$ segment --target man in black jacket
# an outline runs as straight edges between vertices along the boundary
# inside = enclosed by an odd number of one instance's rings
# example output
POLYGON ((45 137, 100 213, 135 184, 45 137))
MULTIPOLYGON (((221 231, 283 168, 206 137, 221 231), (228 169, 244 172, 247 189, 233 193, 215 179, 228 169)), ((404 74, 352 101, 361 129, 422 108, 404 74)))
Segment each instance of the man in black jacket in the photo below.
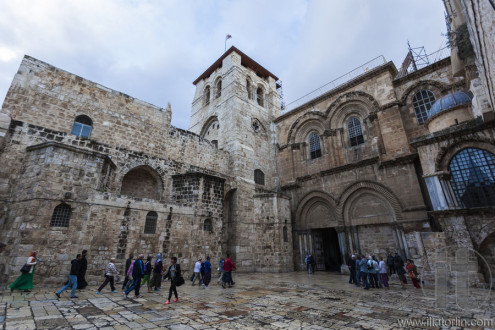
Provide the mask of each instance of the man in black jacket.
MULTIPOLYGON (((172 293, 174 293, 176 299, 172 302, 176 302, 180 299, 178 299, 178 295, 176 287, 177 285, 177 281, 181 276, 181 269, 179 264, 177 264, 177 257, 172 257, 171 260, 171 265, 169 268, 167 273, 164 278, 168 278, 172 281, 170 286, 168 300, 164 303, 166 304, 170 304, 170 300, 172 296, 172 293)), ((179 285, 181 284, 180 282, 179 285)))
POLYGON ((355 261, 356 259, 354 254, 348 258, 347 263, 350 272, 349 283, 351 284, 356 283, 356 263, 355 261))
POLYGON ((140 298, 139 292, 141 284, 141 281, 144 276, 144 261, 143 263, 144 255, 140 254, 134 264, 133 269, 132 278, 133 276, 133 282, 131 286, 125 291, 124 295, 125 299, 129 293, 133 290, 135 290, 135 298, 140 298))
POLYGON ((71 286, 72 286, 71 297, 72 298, 78 298, 75 294, 77 286, 77 277, 79 273, 80 269, 80 266, 81 254, 78 254, 76 258, 77 259, 72 260, 71 263, 71 268, 68 283, 62 287, 59 291, 55 293, 58 298, 60 298, 60 294, 65 290, 71 286))
POLYGON ((132 262, 133 258, 133 253, 130 253, 129 257, 126 261, 125 276, 125 278, 122 286, 122 290, 126 289, 125 288, 125 287, 129 281, 129 276, 128 278, 127 273, 132 262))
POLYGON ((77 288, 81 290, 83 290, 88 284, 85 279, 85 275, 87 270, 87 258, 86 260, 87 254, 87 250, 83 250, 82 253, 82 257, 80 261, 80 269, 77 278, 77 288))

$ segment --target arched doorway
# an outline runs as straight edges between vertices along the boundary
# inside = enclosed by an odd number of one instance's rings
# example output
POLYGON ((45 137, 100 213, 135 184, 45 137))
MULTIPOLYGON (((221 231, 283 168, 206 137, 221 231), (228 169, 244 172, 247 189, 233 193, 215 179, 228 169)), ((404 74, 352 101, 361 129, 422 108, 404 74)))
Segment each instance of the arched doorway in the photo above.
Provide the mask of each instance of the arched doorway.
POLYGON ((480 271, 484 276, 486 283, 495 283, 495 232, 484 239, 484 240, 480 246, 479 252, 484 260, 479 260, 478 265, 479 263, 480 271))
POLYGON ((341 255, 343 254, 341 237, 337 232, 337 222, 335 214, 335 206, 331 197, 324 193, 320 192, 316 192, 308 195, 301 201, 296 221, 294 246, 296 258, 296 265, 299 269, 304 267, 304 261, 306 254, 311 254, 316 262, 316 270, 340 271, 343 260, 341 255))

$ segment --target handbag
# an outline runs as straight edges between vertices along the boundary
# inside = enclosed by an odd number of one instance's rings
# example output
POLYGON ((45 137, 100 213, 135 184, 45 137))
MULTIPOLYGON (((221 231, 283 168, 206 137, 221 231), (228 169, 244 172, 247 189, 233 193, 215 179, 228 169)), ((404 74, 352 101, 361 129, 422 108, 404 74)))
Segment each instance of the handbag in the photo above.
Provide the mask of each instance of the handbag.
POLYGON ((182 276, 178 276, 176 279, 176 286, 180 286, 184 284, 185 282, 184 278, 182 276))
POLYGON ((31 269, 31 265, 24 264, 20 271, 21 273, 25 274, 29 273, 31 269))

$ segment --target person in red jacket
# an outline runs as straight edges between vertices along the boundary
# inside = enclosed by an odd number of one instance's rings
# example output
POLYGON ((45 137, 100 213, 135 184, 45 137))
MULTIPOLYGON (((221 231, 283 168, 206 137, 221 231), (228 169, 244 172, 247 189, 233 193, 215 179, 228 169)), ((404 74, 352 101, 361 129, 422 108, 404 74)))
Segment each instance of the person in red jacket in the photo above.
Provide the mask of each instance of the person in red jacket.
POLYGON ((236 269, 236 267, 233 263, 231 259, 229 254, 227 254, 227 258, 224 261, 224 274, 222 286, 224 288, 226 288, 226 286, 224 285, 228 284, 229 285, 229 289, 234 284, 232 280, 232 276, 231 272, 236 269))

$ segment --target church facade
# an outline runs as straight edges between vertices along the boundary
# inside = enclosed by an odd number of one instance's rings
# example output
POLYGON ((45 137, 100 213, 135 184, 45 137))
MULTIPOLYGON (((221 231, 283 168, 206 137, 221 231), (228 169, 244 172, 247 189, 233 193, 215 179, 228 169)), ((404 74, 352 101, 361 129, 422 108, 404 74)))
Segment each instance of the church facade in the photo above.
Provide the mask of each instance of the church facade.
MULTIPOLYGON (((304 255, 313 253, 319 270, 346 271, 345 261, 350 253, 385 256, 392 252, 415 260, 426 281, 433 281, 438 255, 455 259, 458 248, 468 248, 476 270, 475 282, 488 282, 495 269, 495 124, 490 80, 479 76, 491 68, 483 65, 474 39, 474 51, 462 52, 453 46, 451 56, 410 70, 410 60, 398 70, 394 63, 385 61, 289 110, 282 109, 277 76, 233 46, 193 82, 196 87, 188 131, 171 126, 172 107, 160 108, 77 76, 25 55, 0 110, 0 240, 13 248, 0 257, 0 284, 12 281, 32 249, 39 252, 35 281, 57 284, 68 274, 69 260, 86 248, 89 252, 88 281, 98 282, 107 261, 113 256, 121 266, 130 253, 176 255, 185 270, 192 268, 196 258, 210 256, 214 261, 230 252, 240 272, 286 272, 304 269, 304 255)), ((457 18, 451 23, 454 30, 472 23, 468 11, 463 22, 457 18)), ((450 1, 462 11, 463 1, 450 1)))

